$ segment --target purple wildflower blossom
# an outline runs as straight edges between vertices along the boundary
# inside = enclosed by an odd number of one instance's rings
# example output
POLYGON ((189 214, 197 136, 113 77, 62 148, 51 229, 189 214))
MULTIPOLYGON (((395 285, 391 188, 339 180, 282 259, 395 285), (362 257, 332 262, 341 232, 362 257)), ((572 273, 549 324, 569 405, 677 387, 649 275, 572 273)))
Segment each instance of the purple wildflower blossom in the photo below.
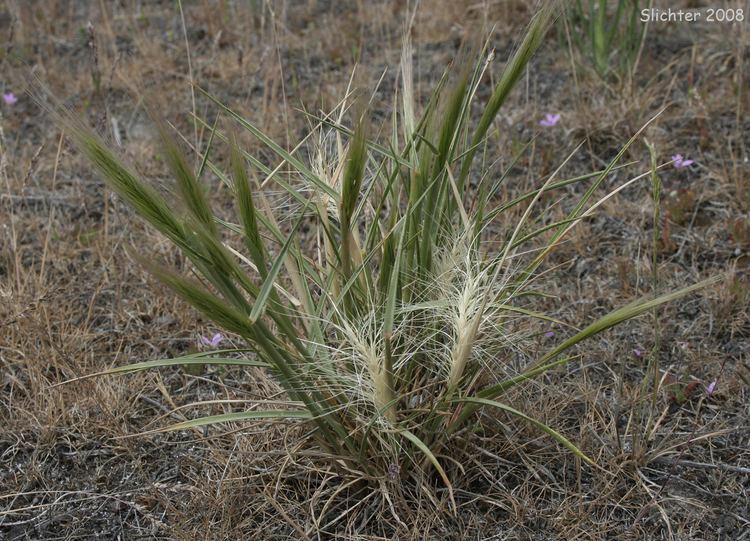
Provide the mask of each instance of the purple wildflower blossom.
POLYGON ((673 163, 674 169, 682 169, 686 168, 694 163, 694 160, 686 159, 685 160, 681 154, 676 154, 672 156, 673 163))
POLYGON ((219 333, 217 333, 210 339, 202 335, 199 339, 199 344, 206 346, 216 347, 223 339, 223 336, 219 333))
POLYGON ((546 127, 550 127, 555 126, 559 121, 562 115, 558 114, 546 114, 544 118, 538 123, 542 126, 546 127))
POLYGON ((18 100, 18 99, 13 92, 3 93, 3 100, 5 104, 11 106, 15 104, 18 100))

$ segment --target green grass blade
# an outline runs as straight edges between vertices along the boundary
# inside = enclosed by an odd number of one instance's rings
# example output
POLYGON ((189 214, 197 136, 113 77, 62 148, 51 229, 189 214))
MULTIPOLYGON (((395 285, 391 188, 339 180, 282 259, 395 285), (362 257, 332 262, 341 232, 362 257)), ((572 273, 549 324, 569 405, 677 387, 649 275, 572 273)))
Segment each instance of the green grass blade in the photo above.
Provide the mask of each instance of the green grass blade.
POLYGON ((443 481, 449 492, 449 496, 454 510, 457 508, 454 499, 452 485, 440 463, 426 444, 418 437, 409 430, 401 430, 399 433, 401 434, 414 444, 429 461, 433 465, 443 481))
MULTIPOLYGON (((545 193, 576 183, 586 180, 593 177, 600 176, 606 173, 607 169, 601 170, 579 176, 551 183, 541 188, 529 192, 517 197, 510 201, 488 212, 486 216, 486 221, 490 221, 499 214, 527 200, 532 199, 538 194, 540 190, 545 193)), ((610 172, 633 165, 638 162, 632 161, 612 168, 610 172)))
POLYGON ((241 359, 225 357, 216 357, 193 355, 184 356, 168 359, 161 359, 134 363, 109 369, 68 380, 63 383, 69 383, 85 379, 109 375, 131 373, 151 369, 171 366, 194 365, 232 365, 267 368, 271 366, 267 363, 253 359, 241 359))
MULTIPOLYGON (((496 398, 507 390, 523 382, 533 378, 550 370, 558 366, 561 366, 571 361, 575 357, 564 357, 553 362, 539 366, 535 368, 525 371, 517 376, 508 379, 493 386, 491 395, 496 398)), ((481 397, 482 393, 478 395, 481 397)))
POLYGON ((302 419, 311 419, 312 417, 309 412, 301 410, 260 410, 258 411, 250 411, 208 416, 195 419, 174 424, 168 427, 158 430, 158 432, 168 432, 228 422, 235 422, 259 420, 302 419))
POLYGON ((50 388, 96 377, 114 374, 123 374, 155 368, 178 365, 201 365, 205 364, 228 365, 241 365, 259 367, 266 367, 271 366, 258 360, 241 359, 225 357, 211 357, 211 355, 226 353, 244 352, 251 351, 246 348, 240 348, 238 349, 215 350, 208 352, 201 352, 170 359, 161 359, 134 363, 94 373, 88 374, 67 380, 50 386, 50 388))
POLYGON ((386 300, 384 316, 384 327, 383 336, 385 344, 385 360, 384 367, 388 385, 392 393, 395 392, 394 384, 393 361, 393 332, 396 306, 399 295, 400 265, 402 257, 403 241, 404 237, 403 232, 399 237, 399 241, 392 268, 389 269, 389 277, 386 294, 386 300))
POLYGON ((236 121, 244 128, 249 131, 259 140, 276 154, 293 167, 308 180, 331 197, 338 198, 338 193, 325 182, 320 179, 301 161, 285 150, 264 133, 243 118, 211 94, 198 86, 198 90, 236 121))
POLYGON ((547 231, 557 228, 563 225, 571 224, 584 219, 584 217, 579 217, 575 218, 569 218, 551 223, 533 231, 524 236, 517 239, 510 244, 512 250, 526 243, 547 231))
POLYGON ((472 151, 464 157, 458 184, 463 186, 469 173, 479 142, 483 140, 497 114, 534 53, 541 43, 548 24, 553 14, 554 2, 547 2, 534 17, 526 34, 521 44, 511 59, 503 72, 502 76, 485 108, 471 142, 472 151))
POLYGON ((276 280, 290 248, 296 235, 296 232, 301 224, 305 219, 305 215, 306 205, 302 210, 300 215, 283 246, 279 252, 267 275, 255 301, 249 317, 250 323, 255 323, 263 313, 269 296, 274 290, 276 280))
MULTIPOLYGON (((220 114, 217 114, 214 122, 210 129, 209 137, 206 145, 206 149, 203 155, 196 177, 199 179, 201 178, 205 170, 211 149, 213 148, 213 144, 214 138, 216 134, 216 128, 218 124, 220 118, 220 114)), ((191 149, 193 148, 191 145, 191 149)))
POLYGON ((242 156, 235 140, 233 140, 231 147, 231 164, 236 205, 238 209, 244 230, 245 243, 250 253, 250 256, 262 278, 267 275, 265 250, 258 226, 257 214, 253 199, 250 183, 242 156))
POLYGON ((392 268, 389 271, 389 279, 387 287, 387 292, 385 308, 384 333, 387 338, 391 337, 393 329, 396 305, 399 297, 398 292, 398 287, 400 276, 401 261, 402 257, 404 235, 403 233, 397 237, 399 240, 392 268))
POLYGON ((609 313, 566 340, 538 360, 535 365, 544 364, 563 352, 577 344, 601 332, 640 315, 645 312, 665 303, 672 301, 716 283, 721 280, 722 276, 715 276, 676 291, 665 294, 649 300, 635 302, 609 313))
POLYGON ((477 406, 487 406, 499 409, 524 420, 532 424, 540 430, 547 434, 587 463, 594 465, 594 461, 587 456, 576 446, 569 440, 562 435, 545 424, 527 415, 516 409, 497 401, 478 397, 464 397, 466 398, 455 399, 454 402, 463 403, 468 403, 477 406))

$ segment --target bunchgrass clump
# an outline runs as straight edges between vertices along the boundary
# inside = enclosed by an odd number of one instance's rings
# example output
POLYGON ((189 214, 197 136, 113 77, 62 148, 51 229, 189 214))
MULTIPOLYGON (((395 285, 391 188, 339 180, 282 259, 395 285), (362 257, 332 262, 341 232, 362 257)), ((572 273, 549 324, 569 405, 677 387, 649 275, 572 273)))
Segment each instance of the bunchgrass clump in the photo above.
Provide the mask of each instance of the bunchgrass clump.
POLYGON ((344 470, 372 480, 421 475, 432 467, 451 486, 442 457, 450 457, 458 442, 472 437, 480 409, 498 409, 540 429, 586 462, 591 460, 562 434, 501 401, 509 389, 569 361, 576 345, 604 330, 705 285, 698 284, 670 294, 631 304, 585 326, 514 374, 509 360, 523 347, 534 320, 549 321, 549 316, 532 311, 531 300, 540 293, 531 288, 540 267, 569 231, 622 188, 595 198, 596 192, 638 135, 626 143, 608 167, 581 177, 557 180, 558 170, 538 188, 511 201, 497 201, 503 181, 474 158, 484 153, 493 122, 544 36, 554 13, 548 4, 536 16, 477 118, 477 93, 491 57, 484 49, 476 63, 445 76, 421 112, 413 94, 410 45, 405 43, 401 69, 402 86, 395 104, 389 141, 369 139, 364 106, 355 113, 352 130, 340 120, 353 110, 344 99, 336 116, 316 118, 317 144, 305 143, 306 155, 285 149, 208 93, 203 93, 237 129, 247 130, 280 160, 273 169, 240 149, 232 132, 224 133, 206 122, 211 137, 195 171, 165 126, 159 126, 166 162, 173 175, 183 206, 174 205, 135 173, 104 142, 70 113, 56 109, 64 128, 116 192, 150 224, 175 244, 191 263, 199 281, 182 276, 143 256, 137 256, 153 274, 219 327, 246 342, 247 349, 208 352, 126 366, 109 373, 173 365, 231 364, 263 367, 287 392, 289 404, 196 419, 169 427, 182 429, 220 422, 265 419, 297 419, 311 426, 310 434, 325 456, 344 470), (542 194, 585 181, 589 186, 564 219, 552 222, 537 212, 542 194), (238 218, 235 224, 216 217, 201 180, 209 170, 234 193, 238 218), (493 223, 509 211, 521 217, 498 238, 486 233, 493 223), (226 171, 210 156, 219 144, 230 148, 230 165, 226 171), (293 209, 280 216, 269 191, 283 191, 293 209), (313 234, 303 243, 298 232, 302 224, 312 225, 313 234))

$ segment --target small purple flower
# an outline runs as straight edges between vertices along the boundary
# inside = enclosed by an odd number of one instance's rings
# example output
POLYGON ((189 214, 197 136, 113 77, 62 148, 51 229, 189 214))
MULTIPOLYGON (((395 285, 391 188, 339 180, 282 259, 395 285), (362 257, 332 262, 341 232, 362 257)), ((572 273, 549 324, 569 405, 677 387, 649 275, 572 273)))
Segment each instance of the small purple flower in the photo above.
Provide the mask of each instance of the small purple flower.
POLYGON ((634 348, 633 353, 635 356, 635 357, 640 358, 643 356, 643 351, 639 349, 635 349, 634 348))
POLYGON ((206 346, 216 347, 223 339, 223 336, 219 333, 217 333, 210 339, 204 336, 200 336, 199 340, 199 344, 206 346))
POLYGON ((553 331, 548 331, 544 333, 544 335, 546 338, 550 338, 555 336, 555 332, 553 331))
POLYGON ((5 104, 11 106, 15 104, 18 100, 18 99, 13 92, 3 93, 3 100, 5 104))
POLYGON ((694 163, 694 160, 686 159, 685 160, 681 154, 676 154, 672 156, 673 164, 675 169, 682 169, 686 168, 694 163))
POLYGON ((717 383, 717 381, 712 381, 706 388, 706 393, 709 397, 710 396, 714 393, 717 383))
POLYGON ((545 127, 550 127, 555 126, 559 121, 562 115, 558 114, 546 114, 544 118, 538 124, 545 127))

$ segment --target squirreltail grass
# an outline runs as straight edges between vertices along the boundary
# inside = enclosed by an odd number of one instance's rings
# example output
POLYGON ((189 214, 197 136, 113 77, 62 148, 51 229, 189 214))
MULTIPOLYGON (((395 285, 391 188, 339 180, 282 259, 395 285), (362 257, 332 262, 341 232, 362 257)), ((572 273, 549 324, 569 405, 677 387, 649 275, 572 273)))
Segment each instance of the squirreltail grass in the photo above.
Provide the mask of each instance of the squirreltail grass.
POLYGON ((705 286, 706 282, 620 308, 590 324, 534 360, 522 372, 507 376, 508 359, 523 345, 517 322, 552 319, 531 309, 532 285, 540 265, 575 225, 593 213, 615 193, 594 196, 637 137, 637 133, 606 168, 572 179, 558 179, 559 169, 538 188, 513 200, 496 202, 505 177, 495 178, 474 158, 484 150, 495 118, 538 47, 555 13, 550 2, 537 13, 485 105, 477 97, 490 54, 485 45, 474 64, 448 73, 421 111, 413 92, 410 45, 406 39, 401 67, 402 89, 387 142, 368 137, 366 114, 357 112, 351 129, 338 120, 346 116, 348 101, 343 99, 337 114, 318 117, 306 157, 282 147, 207 91, 200 91, 234 127, 223 133, 205 119, 196 118, 210 134, 210 146, 200 154, 200 170, 195 172, 166 128, 159 129, 167 162, 184 205, 180 211, 126 165, 114 151, 72 114, 59 107, 52 107, 63 127, 116 193, 187 257, 201 282, 186 278, 140 255, 141 262, 158 278, 218 326, 245 342, 250 353, 225 351, 135 364, 110 373, 189 363, 245 364, 264 368, 287 391, 289 405, 198 419, 170 427, 176 429, 226 421, 287 418, 310 424, 316 444, 339 465, 372 478, 387 479, 394 469, 418 474, 433 466, 449 488, 451 481, 438 456, 449 456, 459 433, 468 426, 468 438, 481 408, 493 408, 534 425, 587 463, 592 460, 564 435, 500 400, 509 389, 571 360, 574 347, 604 330, 705 286), (584 181, 590 185, 564 219, 549 224, 536 215, 543 194, 584 181), (203 174, 210 171, 232 191, 236 202, 237 224, 215 216, 203 185, 203 174), (233 130, 245 130, 279 159, 275 169, 238 148, 233 130), (521 217, 507 234, 488 243, 488 228, 498 217, 521 210, 521 217), (291 213, 280 217, 269 195, 270 187, 283 192, 293 204, 291 213), (228 172, 210 158, 217 145, 228 145, 231 157, 228 172), (297 231, 302 223, 313 224, 313 234, 303 245, 297 231))

